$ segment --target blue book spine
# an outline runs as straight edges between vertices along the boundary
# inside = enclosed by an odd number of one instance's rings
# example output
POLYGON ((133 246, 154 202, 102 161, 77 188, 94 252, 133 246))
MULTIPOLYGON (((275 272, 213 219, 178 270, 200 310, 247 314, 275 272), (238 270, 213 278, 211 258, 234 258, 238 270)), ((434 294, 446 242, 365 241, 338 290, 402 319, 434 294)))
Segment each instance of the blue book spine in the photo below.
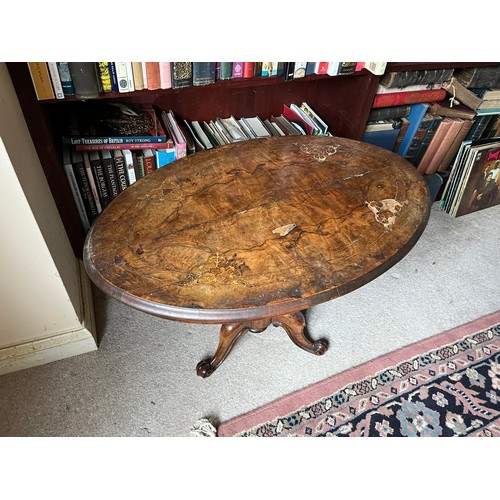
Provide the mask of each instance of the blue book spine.
POLYGON ((424 116, 428 108, 429 103, 419 103, 415 104, 412 104, 410 113, 407 118, 410 122, 406 133, 398 149, 397 154, 404 157, 406 154, 420 123, 424 116))
POLYGON ((68 62, 57 62, 57 65, 62 87, 64 95, 74 95, 75 91, 69 67, 68 62))
POLYGON ((113 93, 114 92, 119 92, 119 89, 117 76, 116 71, 116 67, 114 62, 110 62, 108 63, 109 67, 109 70, 111 78, 111 84, 113 93))

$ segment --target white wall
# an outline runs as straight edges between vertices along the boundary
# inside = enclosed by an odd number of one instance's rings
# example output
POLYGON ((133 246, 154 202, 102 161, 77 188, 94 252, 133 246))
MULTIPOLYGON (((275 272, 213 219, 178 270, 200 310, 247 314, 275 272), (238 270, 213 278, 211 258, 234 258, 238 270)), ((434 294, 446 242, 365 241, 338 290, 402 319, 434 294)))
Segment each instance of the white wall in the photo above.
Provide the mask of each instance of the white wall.
POLYGON ((52 197, 28 131, 5 63, 0 63, 0 338, 0 374, 97 349, 92 333, 93 329, 88 281, 81 271, 80 262, 75 258, 52 197))

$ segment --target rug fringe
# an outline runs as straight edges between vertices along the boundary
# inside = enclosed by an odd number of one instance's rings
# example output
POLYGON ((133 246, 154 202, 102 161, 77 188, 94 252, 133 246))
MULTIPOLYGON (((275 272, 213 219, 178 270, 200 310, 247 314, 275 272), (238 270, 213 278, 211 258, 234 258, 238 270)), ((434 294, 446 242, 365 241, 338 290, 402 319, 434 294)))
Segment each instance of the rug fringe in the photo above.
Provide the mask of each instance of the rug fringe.
POLYGON ((217 430, 211 422, 208 419, 204 418, 203 419, 199 419, 197 423, 190 429, 190 434, 195 437, 217 437, 217 430))

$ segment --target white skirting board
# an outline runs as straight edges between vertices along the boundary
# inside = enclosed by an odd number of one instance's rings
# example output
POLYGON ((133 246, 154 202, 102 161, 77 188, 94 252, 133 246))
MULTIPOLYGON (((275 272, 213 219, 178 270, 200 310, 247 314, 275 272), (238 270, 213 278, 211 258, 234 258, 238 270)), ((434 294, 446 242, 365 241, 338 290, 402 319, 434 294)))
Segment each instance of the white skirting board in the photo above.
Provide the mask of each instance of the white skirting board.
POLYGON ((90 352, 97 350, 96 333, 91 283, 83 267, 83 263, 79 260, 81 298, 82 302, 80 311, 82 311, 81 326, 66 332, 61 332, 45 338, 0 349, 0 375, 17 371, 41 365, 73 356, 90 352))

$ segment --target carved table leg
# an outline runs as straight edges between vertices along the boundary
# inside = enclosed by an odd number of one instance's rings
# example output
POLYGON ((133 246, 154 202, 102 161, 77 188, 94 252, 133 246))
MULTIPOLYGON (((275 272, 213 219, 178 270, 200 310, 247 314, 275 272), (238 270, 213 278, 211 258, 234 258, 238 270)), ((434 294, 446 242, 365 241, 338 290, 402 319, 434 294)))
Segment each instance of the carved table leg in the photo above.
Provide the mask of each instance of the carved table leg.
POLYGON ((277 318, 273 318, 273 326, 281 326, 286 332, 291 340, 299 347, 315 355, 321 355, 325 353, 328 348, 327 342, 320 340, 314 342, 307 338, 305 331, 305 318, 302 312, 298 312, 290 314, 284 315, 277 318))
POLYGON ((212 360, 203 360, 198 363, 197 368, 197 375, 205 378, 211 375, 220 364, 222 363, 229 353, 237 340, 242 334, 251 328, 252 324, 250 322, 246 323, 235 323, 222 325, 220 332, 219 344, 215 354, 212 360))

